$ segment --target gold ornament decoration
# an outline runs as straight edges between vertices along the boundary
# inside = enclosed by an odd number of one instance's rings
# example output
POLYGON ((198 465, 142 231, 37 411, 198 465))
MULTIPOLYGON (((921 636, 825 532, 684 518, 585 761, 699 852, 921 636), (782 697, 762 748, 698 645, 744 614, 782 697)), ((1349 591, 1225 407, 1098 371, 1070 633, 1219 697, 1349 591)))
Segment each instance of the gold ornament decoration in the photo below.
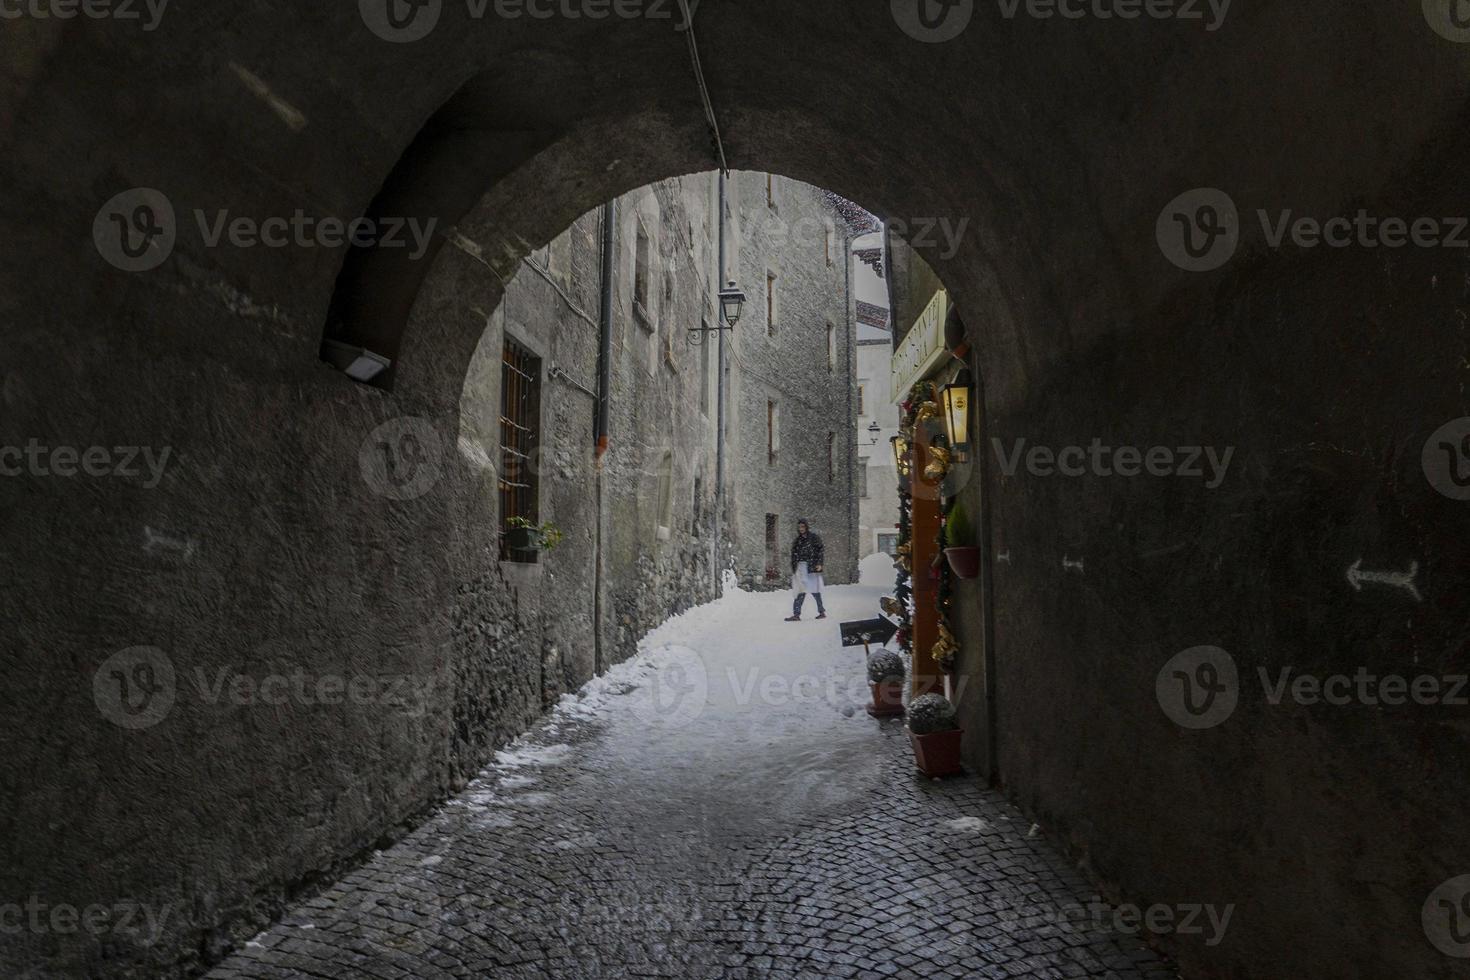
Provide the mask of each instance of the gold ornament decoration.
POLYGON ((919 406, 915 414, 914 421, 914 428, 931 419, 939 417, 941 412, 940 406, 935 401, 926 401, 919 406))
POLYGON ((952 673, 956 665, 956 657, 959 647, 947 624, 941 621, 939 628, 939 637, 932 649, 932 655, 937 664, 947 673, 952 673))
POLYGON ((949 449, 939 445, 931 445, 928 450, 930 462, 926 466, 924 476, 931 482, 937 482, 943 479, 947 474, 951 464, 951 453, 949 449))

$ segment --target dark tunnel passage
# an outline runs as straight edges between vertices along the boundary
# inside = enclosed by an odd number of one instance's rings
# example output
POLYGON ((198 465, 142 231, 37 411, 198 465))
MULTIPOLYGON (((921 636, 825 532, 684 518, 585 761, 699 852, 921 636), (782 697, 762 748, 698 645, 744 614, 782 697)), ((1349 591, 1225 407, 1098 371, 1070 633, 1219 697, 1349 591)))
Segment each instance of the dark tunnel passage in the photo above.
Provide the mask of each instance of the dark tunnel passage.
MULTIPOLYGON (((1008 867, 1063 895, 1173 913, 1172 928, 1116 927, 1076 975, 1175 969, 1184 977, 1453 977, 1470 954, 1470 856, 1463 841, 1470 442, 1465 137, 1470 39, 1453 0, 1414 4, 861 1, 537 3, 192 4, 77 8, 42 1, 0 8, 0 260, 0 658, 6 681, 0 964, 13 976, 188 976, 270 950, 283 929, 332 931, 362 880, 386 868, 418 910, 402 931, 356 937, 390 965, 401 941, 420 968, 476 976, 476 959, 436 946, 436 921, 514 946, 517 889, 434 872, 432 835, 574 872, 586 833, 630 849, 645 826, 670 836, 663 869, 691 867, 727 842, 690 813, 776 835, 738 851, 739 880, 702 881, 698 908, 711 916, 789 892, 808 905, 874 905, 872 885, 926 911, 891 915, 890 966, 907 975, 1017 975, 956 966, 997 938, 1066 945, 1053 934, 958 913, 1008 867), (840 624, 878 616, 893 587, 867 578, 871 550, 899 559, 906 695, 948 694, 967 777, 919 780, 901 723, 720 700, 680 733, 720 760, 718 793, 684 798, 678 757, 642 774, 623 750, 668 723, 615 707, 663 684, 656 658, 750 629, 749 662, 707 654, 710 676, 745 691, 751 664, 780 678, 780 640, 749 624, 786 604, 798 516, 824 532, 833 613, 788 667, 868 691, 867 662, 840 646, 840 624), (222 710, 232 677, 357 678, 404 701, 395 710, 254 690, 251 710, 222 710), (500 828, 486 794, 502 787, 561 801, 573 830, 530 816, 500 828), (522 431, 540 432, 539 483, 507 477, 506 458, 539 449, 522 431), (718 341, 730 279, 746 294, 723 361, 718 341), (1228 928, 1178 929, 1184 910, 1227 909, 1228 928), (963 453, 945 389, 969 393, 963 453), (113 927, 142 909, 155 916, 144 943, 113 927), (947 571, 954 546, 973 546, 974 576, 947 571), (866 521, 861 486, 900 516, 866 521), (774 825, 752 801, 794 799, 774 825), (963 919, 963 942, 926 942, 963 919), (845 849, 840 876, 814 857, 845 849), (709 433, 729 424, 728 460, 709 433), (960 462, 965 485, 936 490, 960 462)), ((741 937, 723 968, 806 975, 819 966, 741 937)), ((613 974, 613 963, 496 959, 507 975, 613 974)), ((657 893, 599 896, 633 920, 673 914, 657 893)), ((597 890, 571 877, 526 886, 541 902, 597 890)), ((820 970, 870 970, 871 941, 820 970)))

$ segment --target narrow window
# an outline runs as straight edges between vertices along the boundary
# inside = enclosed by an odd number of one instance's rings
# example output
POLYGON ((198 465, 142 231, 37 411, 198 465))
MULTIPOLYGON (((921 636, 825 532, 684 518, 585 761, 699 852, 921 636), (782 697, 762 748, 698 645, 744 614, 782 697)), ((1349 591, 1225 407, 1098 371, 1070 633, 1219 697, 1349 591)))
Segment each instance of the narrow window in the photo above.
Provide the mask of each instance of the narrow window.
POLYGON ((827 456, 828 478, 829 484, 835 483, 836 471, 835 433, 830 431, 827 435, 827 456))
POLYGON ((780 547, 778 537, 778 515, 772 514, 766 514, 765 522, 766 567, 765 576, 768 581, 780 578, 780 547))
POLYGON ((827 345, 828 367, 829 373, 834 373, 837 365, 837 338, 835 326, 830 322, 826 324, 827 336, 827 345))
POLYGON ((780 446, 780 426, 779 405, 774 401, 768 401, 768 460, 770 464, 774 465, 780 446))
POLYGON ((859 383, 857 390, 857 415, 864 418, 867 414, 865 404, 865 384, 859 383))
POLYGON ((673 473, 673 455, 671 451, 666 451, 660 465, 658 479, 658 494, 657 499, 658 517, 657 540, 666 541, 671 537, 673 496, 672 495, 673 473))
POLYGON ((701 537, 701 526, 703 518, 703 482, 701 477, 695 477, 693 485, 693 493, 691 527, 691 535, 696 538, 701 537))
POLYGON ((768 208, 774 210, 776 207, 776 199, 775 178, 774 174, 767 173, 767 184, 766 188, 768 208))
POLYGON ((777 310, 776 297, 777 275, 771 271, 767 272, 767 328, 768 336, 774 336, 776 327, 776 318, 777 310))
POLYGON ((659 347, 665 364, 670 371, 677 371, 673 340, 676 316, 674 300, 675 286, 675 275, 671 269, 665 272, 664 295, 660 310, 660 320, 658 331, 661 335, 659 347))
POLYGON ((867 498, 870 496, 869 489, 868 468, 870 461, 870 457, 860 457, 858 461, 857 475, 858 489, 858 495, 862 498, 867 498))
POLYGON ((510 549, 504 534, 522 521, 535 525, 539 523, 539 484, 535 458, 540 436, 540 387, 541 361, 522 346, 507 338, 503 350, 500 428, 501 444, 501 460, 499 487, 501 530, 501 560, 534 564, 538 559, 537 551, 510 549))
POLYGON ((639 218, 635 250, 634 303, 635 316, 645 328, 651 329, 653 325, 649 314, 651 261, 651 237, 639 218))
POLYGON ((834 265, 835 259, 835 227, 829 222, 827 223, 825 237, 825 246, 826 264, 830 267, 834 265))

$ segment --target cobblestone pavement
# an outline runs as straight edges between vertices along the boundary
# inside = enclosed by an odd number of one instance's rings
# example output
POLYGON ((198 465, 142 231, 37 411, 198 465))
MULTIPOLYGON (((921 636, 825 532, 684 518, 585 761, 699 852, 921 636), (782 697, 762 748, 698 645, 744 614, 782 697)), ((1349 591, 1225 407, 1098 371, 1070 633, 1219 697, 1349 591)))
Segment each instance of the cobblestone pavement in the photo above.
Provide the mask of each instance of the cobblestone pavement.
POLYGON ((1074 977, 1165 978, 1177 975, 1137 940, 1082 910, 1096 895, 1015 809, 971 777, 936 782, 917 777, 901 721, 876 722, 860 710, 867 696, 862 651, 837 648, 837 621, 871 616, 879 589, 855 586, 829 590, 829 621, 784 624, 788 596, 735 594, 665 625, 644 644, 647 654, 596 682, 497 758, 476 783, 411 835, 291 913, 209 974, 216 978, 671 977, 1074 977))

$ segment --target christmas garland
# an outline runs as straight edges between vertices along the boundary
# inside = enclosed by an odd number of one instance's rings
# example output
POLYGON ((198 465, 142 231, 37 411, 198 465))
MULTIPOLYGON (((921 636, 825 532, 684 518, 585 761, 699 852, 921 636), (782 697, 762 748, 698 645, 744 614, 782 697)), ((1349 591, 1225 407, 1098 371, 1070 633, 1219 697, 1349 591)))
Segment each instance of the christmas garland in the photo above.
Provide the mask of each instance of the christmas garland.
MULTIPOLYGON (((901 477, 899 490, 900 508, 897 582, 895 588, 896 609, 888 610, 900 618, 901 626, 896 638, 902 650, 912 655, 912 621, 910 612, 912 595, 913 557, 912 496, 908 482, 901 477)), ((953 574, 946 561, 940 563, 936 605, 939 616, 939 637, 931 651, 939 667, 948 673, 953 673, 959 648, 952 631, 949 615, 953 589, 953 574)), ((930 419, 939 417, 938 389, 933 382, 923 381, 915 385, 902 405, 902 417, 899 433, 909 447, 916 447, 918 428, 930 419)), ((950 467, 950 449, 941 439, 929 446, 924 478, 937 485, 943 481, 950 467)), ((941 524, 937 553, 942 554, 944 546, 944 530, 941 524)))

